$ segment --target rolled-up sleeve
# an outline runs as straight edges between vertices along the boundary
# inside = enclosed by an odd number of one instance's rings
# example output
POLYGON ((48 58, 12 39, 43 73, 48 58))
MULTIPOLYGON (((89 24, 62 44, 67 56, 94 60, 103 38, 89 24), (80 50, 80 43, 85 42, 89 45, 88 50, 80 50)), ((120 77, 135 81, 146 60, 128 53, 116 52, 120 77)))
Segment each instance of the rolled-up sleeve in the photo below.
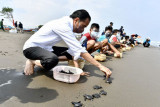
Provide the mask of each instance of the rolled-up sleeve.
POLYGON ((83 48, 80 43, 76 38, 72 30, 68 27, 67 28, 55 29, 54 30, 55 34, 56 32, 68 46, 69 49, 66 51, 73 56, 74 56, 74 60, 76 60, 80 57, 81 53, 83 53, 87 52, 84 46, 83 48))

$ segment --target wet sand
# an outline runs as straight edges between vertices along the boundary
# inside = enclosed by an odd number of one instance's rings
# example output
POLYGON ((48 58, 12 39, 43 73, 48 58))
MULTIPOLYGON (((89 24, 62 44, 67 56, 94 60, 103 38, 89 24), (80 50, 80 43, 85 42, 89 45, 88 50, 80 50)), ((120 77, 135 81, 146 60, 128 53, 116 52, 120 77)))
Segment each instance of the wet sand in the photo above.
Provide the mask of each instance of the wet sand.
MULTIPOLYGON (((159 107, 160 103, 160 92, 159 94, 160 86, 160 77, 159 79, 160 71, 160 53, 159 55, 160 49, 158 48, 144 48, 141 46, 136 47, 130 51, 125 52, 122 59, 118 59, 111 57, 107 57, 106 62, 102 62, 102 64, 108 67, 113 71, 112 80, 113 84, 106 84, 103 79, 103 73, 101 72, 95 67, 87 63, 83 70, 91 73, 91 77, 81 77, 78 83, 73 84, 69 84, 57 81, 52 79, 51 73, 39 68, 35 68, 35 73, 30 76, 26 76, 22 75, 26 59, 22 53, 22 48, 24 43, 32 34, 12 34, 5 32, 0 32, 0 107, 73 107, 70 101, 81 101, 87 107, 159 107), (98 85, 102 86, 105 91, 107 91, 107 96, 102 96, 98 99, 94 99, 93 101, 84 101, 83 94, 92 94, 97 93, 101 90, 95 90, 92 88, 94 85, 98 85)), ((65 62, 61 63, 62 64, 68 64, 65 62)), ((62 43, 58 45, 62 45, 62 43)))

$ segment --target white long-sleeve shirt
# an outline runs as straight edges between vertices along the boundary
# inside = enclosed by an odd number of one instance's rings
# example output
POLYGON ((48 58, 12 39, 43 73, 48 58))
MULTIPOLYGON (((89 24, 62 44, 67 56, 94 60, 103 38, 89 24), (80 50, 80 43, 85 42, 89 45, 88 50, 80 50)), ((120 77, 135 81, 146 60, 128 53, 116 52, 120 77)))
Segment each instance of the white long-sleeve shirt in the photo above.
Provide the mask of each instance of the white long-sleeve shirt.
POLYGON ((73 56, 74 56, 74 60, 78 59, 79 58, 81 53, 83 53, 87 52, 84 47, 82 47, 78 40, 76 38, 73 32, 73 19, 68 16, 64 16, 66 17, 60 18, 61 19, 51 21, 46 24, 38 31, 29 38, 25 43, 23 49, 24 50, 31 47, 40 47, 49 51, 53 51, 52 46, 54 46, 54 45, 62 40, 67 44, 69 49, 66 51, 73 56))

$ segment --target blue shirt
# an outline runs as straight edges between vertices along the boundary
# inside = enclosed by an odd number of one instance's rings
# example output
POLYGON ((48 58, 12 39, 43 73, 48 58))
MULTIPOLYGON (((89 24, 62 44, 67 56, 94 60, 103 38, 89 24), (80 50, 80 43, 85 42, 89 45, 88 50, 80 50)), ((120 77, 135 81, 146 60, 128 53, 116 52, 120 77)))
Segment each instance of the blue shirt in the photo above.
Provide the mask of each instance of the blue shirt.
POLYGON ((110 42, 108 37, 106 37, 105 33, 104 35, 102 35, 96 40, 99 42, 104 41, 102 40, 108 39, 109 44, 110 42))
POLYGON ((151 41, 150 40, 148 41, 145 40, 143 43, 145 43, 145 42, 150 44, 151 41))
MULTIPOLYGON (((99 42, 104 41, 102 40, 108 39, 109 44, 110 42, 108 36, 107 38, 105 34, 103 35, 102 35, 96 40, 99 42)), ((100 49, 98 49, 97 52, 100 52, 100 49)))

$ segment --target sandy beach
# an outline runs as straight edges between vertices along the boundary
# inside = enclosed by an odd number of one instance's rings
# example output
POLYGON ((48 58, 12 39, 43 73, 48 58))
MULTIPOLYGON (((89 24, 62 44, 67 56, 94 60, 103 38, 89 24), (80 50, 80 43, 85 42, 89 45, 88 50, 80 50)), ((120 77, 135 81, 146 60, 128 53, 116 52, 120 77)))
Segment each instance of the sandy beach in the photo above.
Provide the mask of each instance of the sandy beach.
MULTIPOLYGON (((35 73, 30 76, 26 76, 22 74, 24 67, 26 59, 22 54, 22 50, 24 42, 32 35, 30 34, 17 34, 5 32, 0 32, 0 107, 74 107, 71 103, 73 101, 80 101, 87 107, 159 107, 160 103, 159 101, 160 99, 160 83, 159 85, 160 79, 159 77, 160 73, 160 53, 159 55, 160 49, 152 47, 148 48, 143 48, 142 46, 138 46, 131 50, 124 53, 122 59, 118 59, 113 57, 107 57, 106 61, 101 63, 111 69, 113 73, 112 76, 112 84, 106 84, 103 78, 103 73, 95 67, 88 63, 85 65, 84 70, 91 73, 90 77, 81 77, 77 83, 73 84, 69 84, 57 81, 52 78, 52 72, 46 71, 37 67, 35 69, 35 73), (93 87, 95 85, 99 85, 103 87, 103 90, 107 91, 107 96, 101 96, 101 98, 95 99, 92 101, 84 101, 83 94, 92 94, 99 93, 100 90, 94 90, 93 87)), ((63 46, 64 44, 63 42, 57 45, 63 46)), ((66 62, 61 63, 65 65, 68 63, 66 62)))

